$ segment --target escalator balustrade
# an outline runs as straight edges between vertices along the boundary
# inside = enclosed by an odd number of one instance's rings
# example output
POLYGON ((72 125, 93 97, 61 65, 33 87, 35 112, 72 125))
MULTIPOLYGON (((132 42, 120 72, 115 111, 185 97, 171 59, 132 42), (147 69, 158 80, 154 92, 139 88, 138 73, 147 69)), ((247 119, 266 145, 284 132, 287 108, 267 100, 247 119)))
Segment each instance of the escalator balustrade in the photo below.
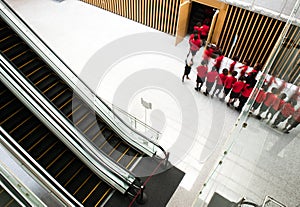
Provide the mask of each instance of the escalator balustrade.
MULTIPOLYGON (((115 161, 125 168, 130 169, 143 153, 139 152, 124 141, 103 121, 99 115, 95 114, 93 110, 86 104, 84 100, 77 95, 44 61, 3 21, 0 20, 0 28, 1 32, 0 39, 0 51, 18 70, 22 74, 28 79, 30 83, 36 87, 40 92, 50 100, 57 109, 69 119, 71 123, 75 126, 93 143, 103 152, 115 161)), ((23 120, 29 124, 32 122, 28 116, 28 120, 23 120)), ((18 115, 22 116, 21 111, 18 115)), ((55 147, 55 143, 51 143, 55 147)))
MULTIPOLYGON (((28 109, 15 97, 13 93, 0 82, 0 125, 18 144, 22 148, 46 171, 68 192, 76 199, 85 206, 101 206, 113 191, 111 187, 100 179, 63 144, 39 119, 34 116, 32 112, 28 109)), ((2 201, 1 196, 0 199, 2 201)))

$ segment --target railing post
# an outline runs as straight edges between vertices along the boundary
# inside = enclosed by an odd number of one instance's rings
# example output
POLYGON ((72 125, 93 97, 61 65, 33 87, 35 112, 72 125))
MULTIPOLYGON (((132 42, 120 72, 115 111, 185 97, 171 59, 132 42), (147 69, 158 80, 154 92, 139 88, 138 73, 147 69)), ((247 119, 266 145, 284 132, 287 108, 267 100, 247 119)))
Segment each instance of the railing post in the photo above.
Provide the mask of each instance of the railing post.
POLYGON ((167 151, 166 156, 164 163, 165 169, 168 165, 169 155, 169 151, 168 153, 167 151))
POLYGON ((146 195, 144 192, 145 187, 143 184, 140 188, 140 193, 138 199, 137 197, 137 202, 140 204, 145 204, 147 200, 147 196, 146 195))

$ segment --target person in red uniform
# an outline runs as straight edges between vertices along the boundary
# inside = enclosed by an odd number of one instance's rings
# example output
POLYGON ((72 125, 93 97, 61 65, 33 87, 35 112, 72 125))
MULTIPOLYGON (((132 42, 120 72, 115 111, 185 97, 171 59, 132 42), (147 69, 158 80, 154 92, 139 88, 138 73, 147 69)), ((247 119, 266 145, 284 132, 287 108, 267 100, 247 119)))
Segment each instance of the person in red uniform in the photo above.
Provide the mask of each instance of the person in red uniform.
POLYGON ((250 64, 250 60, 246 59, 242 62, 243 65, 238 68, 241 69, 240 76, 245 76, 246 72, 248 69, 250 64))
POLYGON ((266 93, 264 89, 266 88, 262 87, 262 89, 261 87, 252 106, 251 109, 252 112, 249 113, 251 113, 255 111, 262 103, 265 99, 266 97, 266 93))
POLYGON ((248 74, 247 72, 247 76, 249 76, 253 73, 258 74, 259 70, 260 72, 262 68, 262 64, 258 62, 256 63, 255 64, 252 70, 252 72, 251 70, 248 74))
POLYGON ((206 91, 204 93, 205 96, 207 96, 211 90, 215 82, 216 78, 220 77, 219 76, 219 73, 217 72, 215 66, 214 68, 213 66, 211 71, 207 73, 206 84, 206 91))
POLYGON ((196 31, 195 33, 191 34, 190 38, 189 39, 189 43, 190 47, 189 51, 187 55, 187 59, 189 56, 191 52, 192 56, 191 60, 192 62, 194 57, 201 47, 201 42, 200 37, 196 31))
POLYGON ((221 53, 215 60, 215 64, 214 65, 217 69, 217 71, 219 71, 221 66, 222 60, 223 62, 224 55, 222 53, 221 51, 221 53))
POLYGON ((295 107, 296 103, 295 101, 289 101, 285 103, 282 108, 280 112, 276 118, 274 122, 271 126, 274 128, 278 128, 278 124, 282 122, 288 118, 289 118, 289 116, 293 115, 295 112, 294 105, 295 107))
POLYGON ((262 120, 261 114, 268 111, 268 110, 273 103, 275 99, 276 100, 278 89, 276 88, 272 88, 271 91, 266 93, 266 97, 260 108, 258 115, 255 117, 260 120, 261 118, 262 120))
POLYGON ((298 86, 290 98, 290 100, 293 100, 297 102, 300 95, 300 86, 298 86))
POLYGON ((234 108, 238 111, 241 111, 251 94, 255 86, 257 81, 256 78, 257 73, 253 72, 246 78, 246 83, 244 87, 241 92, 241 94, 239 98, 239 103, 238 107, 234 108))
POLYGON ((223 87, 224 87, 224 83, 228 75, 228 70, 229 69, 225 68, 223 69, 221 74, 219 74, 219 78, 217 78, 217 82, 214 90, 212 95, 210 96, 213 98, 217 90, 218 90, 218 93, 215 95, 218 97, 220 93, 221 92, 223 87))
POLYGON ((299 125, 300 121, 300 108, 298 108, 289 119, 288 119, 286 124, 284 128, 283 127, 283 132, 285 133, 289 133, 290 130, 297 127, 299 125))
POLYGON ((200 27, 200 31, 201 39, 205 40, 207 39, 210 28, 209 26, 209 22, 206 18, 203 22, 202 26, 200 27))
POLYGON ((223 89, 224 94, 223 98, 220 98, 220 101, 224 101, 225 98, 229 93, 233 85, 237 80, 235 77, 237 75, 237 71, 233 71, 231 75, 228 75, 225 81, 224 82, 224 91, 223 89))
POLYGON ((277 97, 276 98, 273 103, 266 115, 266 118, 268 118, 269 114, 271 115, 267 123, 269 123, 273 118, 276 113, 281 110, 281 109, 285 103, 284 99, 288 96, 284 93, 283 93, 281 94, 277 97))
POLYGON ((195 89, 196 91, 200 91, 202 87, 206 77, 208 69, 207 65, 207 61, 202 60, 201 63, 201 65, 197 67, 197 74, 196 85, 195 89), (199 85, 200 83, 200 87, 199 85))
POLYGON ((213 48, 212 48, 208 46, 207 46, 203 53, 202 58, 204 60, 208 62, 209 62, 210 59, 214 51, 213 48))
POLYGON ((232 89, 230 94, 230 98, 227 104, 227 106, 234 105, 234 103, 240 95, 241 92, 245 86, 246 81, 244 76, 241 76, 238 81, 233 84, 232 89))
POLYGON ((235 66, 239 59, 239 57, 238 56, 234 56, 232 60, 234 61, 230 64, 229 71, 230 75, 234 70, 235 66))
POLYGON ((193 28, 194 31, 198 31, 197 32, 200 37, 201 40, 201 26, 202 26, 201 22, 197 22, 195 26, 193 28))

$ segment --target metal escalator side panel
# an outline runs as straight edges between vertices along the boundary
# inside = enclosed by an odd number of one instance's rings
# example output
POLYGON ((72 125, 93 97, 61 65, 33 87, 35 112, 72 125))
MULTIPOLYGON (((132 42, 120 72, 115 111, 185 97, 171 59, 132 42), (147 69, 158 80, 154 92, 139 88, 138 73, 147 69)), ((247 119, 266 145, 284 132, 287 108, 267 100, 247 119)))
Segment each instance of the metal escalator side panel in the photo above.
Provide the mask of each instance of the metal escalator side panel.
MULTIPOLYGON (((44 203, 32 192, 14 176, 11 172, 7 170, 1 162, 0 163, 0 186, 1 184, 3 188, 6 188, 6 191, 10 191, 12 196, 14 200, 13 202, 17 203, 21 206, 37 206, 46 207, 46 204, 44 203)), ((1 203, 1 199, 0 199, 0 205, 1 203)))

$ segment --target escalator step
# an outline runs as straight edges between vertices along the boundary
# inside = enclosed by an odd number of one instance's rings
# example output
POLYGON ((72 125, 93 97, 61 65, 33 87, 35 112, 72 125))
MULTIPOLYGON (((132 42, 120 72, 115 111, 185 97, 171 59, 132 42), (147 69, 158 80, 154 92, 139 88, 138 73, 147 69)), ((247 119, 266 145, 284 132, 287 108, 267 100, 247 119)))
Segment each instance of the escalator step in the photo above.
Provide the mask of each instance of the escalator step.
POLYGON ((74 172, 74 174, 70 179, 65 185, 65 188, 72 194, 73 194, 77 191, 76 190, 80 188, 84 182, 92 173, 87 167, 82 167, 84 168, 80 168, 77 172, 74 172))
POLYGON ((71 161, 74 156, 70 151, 66 151, 56 160, 57 161, 50 166, 47 166, 48 172, 50 172, 50 173, 53 177, 59 173, 70 161, 71 163, 71 161))
POLYGON ((101 182, 96 185, 95 189, 91 195, 86 199, 84 204, 87 206, 101 206, 101 205, 109 195, 112 191, 112 189, 105 186, 105 183, 101 182))
POLYGON ((67 184, 72 177, 73 176, 74 176, 76 172, 78 172, 81 167, 83 167, 83 164, 77 159, 73 159, 75 160, 72 160, 67 164, 65 168, 60 171, 60 172, 55 175, 56 180, 63 185, 63 186, 67 184))
MULTIPOLYGON (((65 103, 69 100, 71 99, 74 94, 71 90, 70 92, 70 89, 69 89, 65 91, 63 95, 58 97, 58 98, 53 101, 54 105, 58 108, 59 108, 65 103)), ((47 82, 49 82, 52 80, 47 80, 47 82)))
POLYGON ((27 50, 23 52, 18 54, 18 55, 10 59, 17 67, 18 68, 25 64, 31 60, 37 57, 35 53, 34 52, 30 50, 27 50))
POLYGON ((28 48, 28 46, 23 42, 17 42, 17 41, 9 47, 2 51, 8 59, 10 59, 16 56, 16 55, 21 53, 27 50, 28 48))
POLYGON ((0 50, 2 51, 7 49, 12 46, 16 43, 19 42, 19 37, 14 34, 8 34, 8 35, 1 38, 0 41, 1 45, 0 43, 0 50))
POLYGON ((62 144, 64 143, 59 142, 55 142, 46 149, 43 154, 38 157, 37 159, 42 166, 46 169, 47 169, 47 165, 48 167, 51 163, 52 162, 63 153, 66 148, 64 147, 66 146, 62 144))
POLYGON ((51 101, 56 99, 60 93, 67 89, 66 85, 65 85, 60 82, 57 82, 55 83, 49 87, 47 87, 49 88, 43 91, 43 92, 47 98, 51 101))
POLYGON ((28 78, 29 78, 36 73, 40 71, 46 67, 47 67, 44 62, 39 59, 34 59, 34 61, 29 63, 29 64, 24 65, 21 69, 20 67, 20 72, 21 72, 28 78))
POLYGON ((53 146, 59 141, 55 140, 58 139, 51 134, 50 134, 47 136, 40 142, 36 145, 34 146, 33 150, 30 151, 30 155, 35 159, 37 159, 47 150, 52 146, 53 146))

